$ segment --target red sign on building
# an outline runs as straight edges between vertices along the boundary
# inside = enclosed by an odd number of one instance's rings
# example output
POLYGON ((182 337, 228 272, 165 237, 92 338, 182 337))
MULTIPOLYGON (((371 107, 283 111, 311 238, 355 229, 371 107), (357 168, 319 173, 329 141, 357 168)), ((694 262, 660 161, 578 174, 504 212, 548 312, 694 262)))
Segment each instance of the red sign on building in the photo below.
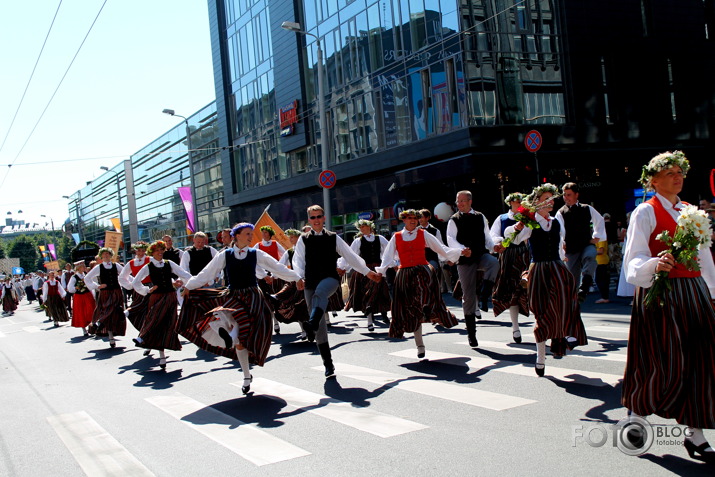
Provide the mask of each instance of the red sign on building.
POLYGON ((298 101, 296 100, 286 106, 280 108, 279 113, 281 132, 281 136, 287 136, 293 133, 293 125, 298 122, 297 113, 298 101))

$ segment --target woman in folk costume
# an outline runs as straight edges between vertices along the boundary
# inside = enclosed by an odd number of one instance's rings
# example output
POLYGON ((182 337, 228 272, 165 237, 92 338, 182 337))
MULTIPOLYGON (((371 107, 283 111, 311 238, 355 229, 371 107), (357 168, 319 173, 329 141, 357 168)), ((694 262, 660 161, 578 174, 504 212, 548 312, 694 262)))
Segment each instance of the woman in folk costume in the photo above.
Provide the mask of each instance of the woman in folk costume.
POLYGON ((271 311, 264 295, 258 287, 256 274, 268 272, 286 281, 299 281, 300 275, 277 262, 272 256, 261 250, 250 248, 254 226, 248 223, 240 223, 233 227, 231 234, 234 239, 234 247, 219 253, 212 260, 198 275, 190 279, 185 286, 190 292, 182 308, 181 333, 202 349, 238 360, 244 374, 242 390, 244 394, 248 393, 252 379, 249 362, 263 367, 271 342, 271 311), (215 276, 223 270, 228 279, 229 287, 217 296, 208 295, 205 290, 196 290, 210 276, 215 276), (194 294, 198 294, 198 300, 191 299, 194 294), (210 311, 214 316, 205 316, 210 311))
MULTIPOLYGON (((131 295, 132 299, 130 307, 126 309, 125 314, 134 327, 139 331, 142 329, 144 318, 147 312, 148 295, 139 293, 133 286, 133 280, 138 275, 139 271, 149 263, 151 259, 147 255, 147 248, 150 246, 145 242, 139 241, 132 245, 132 248, 135 253, 135 258, 129 261, 124 267, 119 276, 119 282, 121 286, 127 290, 131 290, 131 295)), ((143 284, 151 288, 151 278, 147 275, 144 279, 143 284)), ((149 354, 147 349, 145 355, 149 354)))
MULTIPOLYGON (((345 308, 346 310, 351 308, 356 312, 362 311, 367 319, 367 327, 370 332, 374 331, 374 315, 380 313, 385 317, 391 306, 391 301, 386 280, 376 282, 355 271, 351 276, 349 285, 350 293, 345 308)), ((380 265, 384 251, 389 241, 382 236, 375 234, 375 226, 372 221, 362 219, 357 221, 354 225, 360 232, 360 237, 355 239, 351 245, 351 249, 365 260, 367 266, 371 270, 380 265)), ((338 266, 342 269, 348 269, 345 259, 339 259, 338 266)))
POLYGON ((159 350, 161 368, 166 369, 166 360, 165 349, 178 351, 182 348, 177 334, 178 304, 176 289, 183 285, 182 279, 188 281, 192 276, 173 261, 163 259, 163 255, 167 247, 163 241, 156 241, 149 246, 148 252, 151 256, 150 262, 138 271, 131 282, 135 292, 146 298, 146 310, 138 337, 134 339, 136 345, 144 348, 159 350), (145 284, 148 276, 151 287, 145 284))
POLYGON ((519 314, 529 317, 528 298, 528 292, 521 284, 522 273, 528 269, 530 261, 530 253, 526 242, 513 244, 505 233, 506 228, 517 223, 515 217, 521 204, 524 194, 518 193, 513 193, 508 195, 505 201, 510 208, 508 212, 498 217, 492 225, 490 232, 493 241, 496 245, 495 249, 499 254, 499 269, 492 298, 494 315, 497 316, 507 309, 511 317, 513 341, 521 344, 522 340, 518 318, 519 314))
MULTIPOLYGON (((285 249, 277 241, 273 239, 275 232, 271 226, 266 225, 259 228, 262 239, 255 247, 265 252, 278 262, 285 253, 285 249)), ((258 280, 260 290, 267 296, 274 294, 281 290, 286 283, 279 279, 277 280, 269 274, 258 280)), ((274 313, 273 320, 273 325, 275 334, 280 334, 280 327, 279 322, 274 313)))
POLYGON ((123 306, 123 295, 119 281, 119 276, 123 269, 122 265, 111 262, 114 252, 111 248, 104 247, 99 250, 99 257, 101 262, 91 269, 85 278, 85 284, 89 289, 98 293, 96 306, 93 316, 92 330, 98 334, 106 332, 109 338, 110 348, 116 347, 115 336, 124 336, 126 329, 126 319, 123 306))
POLYGON ((418 213, 412 208, 399 213, 405 225, 403 230, 395 233, 389 242, 384 252, 381 265, 375 271, 384 276, 388 268, 395 266, 399 261, 399 268, 395 277, 389 334, 389 338, 403 338, 405 332, 414 333, 418 359, 425 358, 425 347, 422 334, 422 322, 430 322, 440 324, 449 329, 458 323, 452 312, 447 309, 440 292, 437 276, 425 257, 425 247, 430 248, 448 261, 456 262, 462 254, 469 251, 445 247, 431 234, 418 227, 418 213))
POLYGON ((86 270, 86 266, 83 260, 74 263, 75 268, 75 272, 70 279, 68 285, 68 291, 74 295, 72 300, 73 310, 71 326, 73 327, 82 328, 84 336, 88 336, 88 332, 87 328, 91 323, 96 304, 93 292, 89 290, 85 283, 86 270))
POLYGON ((68 284, 71 277, 74 273, 73 268, 73 264, 69 263, 65 263, 65 270, 61 272, 58 272, 58 277, 60 280, 61 285, 62 285, 66 292, 64 299, 65 305, 71 318, 72 316, 72 293, 68 289, 68 284))
POLYGON ((707 246, 712 233, 705 217, 679 199, 690 164, 681 151, 658 154, 643 169, 641 182, 645 188, 657 192, 654 197, 638 206, 632 214, 628 230, 623 264, 628 282, 636 286, 630 326, 627 360, 622 389, 622 403, 631 413, 644 416, 652 413, 690 427, 685 433, 684 445, 691 457, 715 464, 715 452, 704 436, 702 428, 715 428, 715 313, 712 300, 715 295, 715 267, 707 246), (672 239, 678 226, 693 223, 693 235, 698 235, 699 250, 688 249, 693 258, 689 268, 676 259, 671 251, 683 246, 675 242, 670 249, 661 239, 660 233, 667 231, 672 239), (670 287, 656 296, 659 302, 646 304, 646 298, 656 279, 669 281, 670 287))
POLYGON ((505 228, 507 238, 518 232, 512 243, 521 244, 528 239, 532 262, 529 269, 529 307, 535 317, 536 323, 534 330, 537 349, 535 369, 536 374, 541 377, 545 375, 545 341, 551 338, 551 353, 557 359, 565 355, 567 349, 587 344, 587 337, 581 318, 575 279, 562 260, 564 233, 564 229, 561 223, 550 216, 549 212, 553 210, 554 195, 558 194, 558 189, 555 185, 547 183, 537 187, 521 203, 530 211, 531 219, 540 226, 533 229, 520 222, 505 228))
MULTIPOLYGON (((309 315, 303 291, 297 289, 295 282, 290 281, 286 283, 282 289, 274 295, 267 295, 274 309, 275 316, 281 323, 286 323, 299 322, 302 331, 299 337, 302 341, 307 339, 307 335, 303 327, 303 323, 309 319, 309 315)), ((300 237, 301 232, 295 229, 288 229, 283 232, 289 239, 293 246, 288 249, 278 262, 291 269, 293 268, 292 263, 293 256, 295 252, 295 245, 300 237)))
POLYGON ((17 307, 19 302, 17 293, 14 286, 9 277, 5 279, 5 280, 2 286, 2 298, 3 314, 13 315, 17 307))
POLYGON ((62 286, 56 278, 55 272, 51 271, 48 275, 48 279, 43 285, 42 290, 43 300, 46 307, 46 311, 50 319, 54 321, 54 326, 58 327, 60 322, 65 322, 69 321, 68 313, 65 304, 64 299, 66 292, 62 286))
POLYGON ((30 304, 37 299, 33 288, 33 284, 34 278, 30 275, 25 275, 23 282, 23 286, 25 287, 25 292, 27 300, 30 304))

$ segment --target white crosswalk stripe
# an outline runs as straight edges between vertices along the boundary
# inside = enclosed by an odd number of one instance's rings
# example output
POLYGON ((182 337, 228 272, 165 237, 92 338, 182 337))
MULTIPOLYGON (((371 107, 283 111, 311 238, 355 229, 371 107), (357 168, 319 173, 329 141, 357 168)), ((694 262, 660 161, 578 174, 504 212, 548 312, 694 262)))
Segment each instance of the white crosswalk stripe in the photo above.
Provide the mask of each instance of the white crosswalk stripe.
POLYGON ((23 330, 29 333, 33 333, 40 332, 41 330, 39 327, 35 326, 26 326, 28 327, 23 327, 23 330))
MULTIPOLYGON (((295 409, 302 409, 308 412, 377 436, 386 438, 428 428, 427 426, 366 408, 354 407, 349 403, 340 401, 327 396, 303 390, 267 379, 256 378, 252 385, 252 389, 261 394, 274 399, 285 401, 287 405, 295 409)), ((238 387, 242 387, 242 382, 230 383, 238 387)))
MULTIPOLYGON (((418 377, 401 375, 343 363, 335 363, 336 371, 338 375, 375 384, 392 386, 397 389, 430 396, 484 408, 499 411, 534 403, 537 401, 518 397, 476 389, 463 385, 450 384, 427 378, 423 379, 418 377)), ((324 367, 314 367, 315 370, 324 371, 324 367)), ((411 357, 414 358, 415 350, 411 349, 411 357)))
POLYGON ((113 437, 108 433, 86 412, 80 412, 51 416, 47 419, 65 445, 82 468, 86 475, 94 477, 153 476, 154 474, 139 461, 113 437))
POLYGON ((311 453, 219 411, 180 393, 173 395, 145 398, 148 402, 180 421, 186 425, 258 466, 275 463, 309 455, 311 453))
POLYGON ((595 331, 602 332, 623 333, 628 334, 630 330, 628 327, 614 326, 590 326, 587 331, 591 332, 595 331))
POLYGON ((6 335, 2 332, 0 332, 0 338, 6 337, 6 335))
MULTIPOLYGON (((583 358, 587 358, 626 363, 626 355, 618 353, 612 352, 589 350, 575 349, 568 352, 568 356, 583 358)), ((498 342, 492 341, 479 340, 479 347, 504 350, 528 354, 534 354, 536 350, 534 343, 523 343, 519 344, 498 342)), ((457 342, 457 344, 464 345, 469 345, 466 341, 462 342, 457 342)))
MULTIPOLYGON (((471 369, 479 370, 490 367, 490 371, 500 372, 537 378, 532 364, 526 365, 522 363, 478 357, 471 357, 457 354, 445 353, 427 350, 427 358, 462 366, 467 366, 471 369)), ((601 387, 606 386, 615 386, 621 379, 623 375, 616 375, 557 367, 552 366, 553 361, 548 361, 546 369, 546 375, 565 381, 601 387)), ((414 348, 392 353, 390 355, 413 359, 415 355, 414 348)))

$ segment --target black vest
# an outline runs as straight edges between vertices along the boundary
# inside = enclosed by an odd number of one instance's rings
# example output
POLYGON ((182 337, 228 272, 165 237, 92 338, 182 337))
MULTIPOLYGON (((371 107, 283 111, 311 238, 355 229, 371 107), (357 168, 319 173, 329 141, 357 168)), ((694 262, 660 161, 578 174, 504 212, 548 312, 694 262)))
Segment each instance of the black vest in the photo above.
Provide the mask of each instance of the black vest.
POLYGON ((292 249, 287 250, 289 266, 292 270, 293 267, 292 262, 295 252, 294 248, 290 248, 292 249))
POLYGON ((560 242, 560 231, 561 225, 558 220, 552 219, 552 225, 550 231, 546 232, 541 228, 534 229, 529 240, 529 244, 531 252, 532 262, 543 262, 560 260, 559 248, 560 242))
MULTIPOLYGON (((438 262, 439 258, 438 254, 428 247, 425 247, 425 257, 428 262, 432 262, 433 261, 438 262)), ((428 226, 422 230, 429 233, 436 237, 438 229, 429 223, 428 226)))
POLYGON ((172 261, 178 265, 180 264, 180 254, 178 249, 173 248, 169 250, 165 250, 163 257, 167 260, 171 260, 172 261))
POLYGON ((337 234, 326 230, 323 234, 315 234, 311 231, 303 234, 302 238, 305 248, 305 276, 306 288, 311 289, 315 289, 321 280, 328 278, 340 279, 337 273, 337 260, 339 256, 336 250, 337 246, 337 234))
POLYGON ((96 266, 100 266, 100 284, 106 284, 107 286, 104 290, 114 290, 120 288, 118 280, 118 274, 116 265, 113 262, 111 265, 111 269, 106 269, 102 263, 96 266))
POLYGON ((509 218, 508 213, 504 214, 503 214, 499 217, 500 221, 501 235, 503 238, 505 235, 506 228, 517 223, 517 221, 513 219, 509 218))
POLYGON ((255 249, 246 248, 247 257, 241 260, 237 259, 234 254, 233 249, 229 249, 225 251, 225 264, 224 275, 227 279, 229 289, 236 290, 258 286, 255 273, 257 262, 257 254, 255 249))
POLYGON ((590 244, 592 238, 591 221, 591 215, 589 207, 580 203, 571 207, 563 206, 559 211, 563 217, 565 232, 566 253, 579 253, 590 244))
POLYGON ((208 264, 212 259, 211 249, 204 247, 203 249, 199 250, 192 246, 188 251, 190 257, 189 266, 189 272, 194 276, 199 274, 208 264))
POLYGON ((164 266, 159 268, 150 261, 148 265, 149 269, 149 275, 153 286, 158 286, 154 293, 169 293, 175 290, 172 283, 172 278, 178 278, 173 272, 169 263, 168 260, 163 260, 164 266))
POLYGON ((468 213, 462 214, 458 212, 451 217, 457 227, 456 241, 458 242, 471 250, 471 257, 461 256, 457 264, 463 265, 477 263, 482 255, 486 253, 485 222, 484 216, 478 212, 475 214, 468 213))
POLYGON ((375 235, 375 239, 371 242, 367 241, 364 237, 360 237, 360 254, 364 261, 368 264, 373 264, 381 262, 381 244, 379 239, 375 235))

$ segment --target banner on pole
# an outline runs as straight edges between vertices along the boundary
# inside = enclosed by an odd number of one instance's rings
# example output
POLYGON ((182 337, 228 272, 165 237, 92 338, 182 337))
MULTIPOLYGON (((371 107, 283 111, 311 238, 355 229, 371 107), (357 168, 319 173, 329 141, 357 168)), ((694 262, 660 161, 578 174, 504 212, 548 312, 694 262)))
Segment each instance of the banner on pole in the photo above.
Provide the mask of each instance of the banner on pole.
POLYGON ((191 233, 195 233, 196 229, 193 217, 192 193, 190 187, 179 187, 178 191, 186 212, 187 216, 188 227, 191 231, 191 233))
POLYGON ((119 259, 119 251, 121 250, 121 246, 122 234, 118 232, 110 231, 106 231, 105 234, 104 246, 112 249, 115 253, 112 259, 113 262, 117 262, 119 259))

